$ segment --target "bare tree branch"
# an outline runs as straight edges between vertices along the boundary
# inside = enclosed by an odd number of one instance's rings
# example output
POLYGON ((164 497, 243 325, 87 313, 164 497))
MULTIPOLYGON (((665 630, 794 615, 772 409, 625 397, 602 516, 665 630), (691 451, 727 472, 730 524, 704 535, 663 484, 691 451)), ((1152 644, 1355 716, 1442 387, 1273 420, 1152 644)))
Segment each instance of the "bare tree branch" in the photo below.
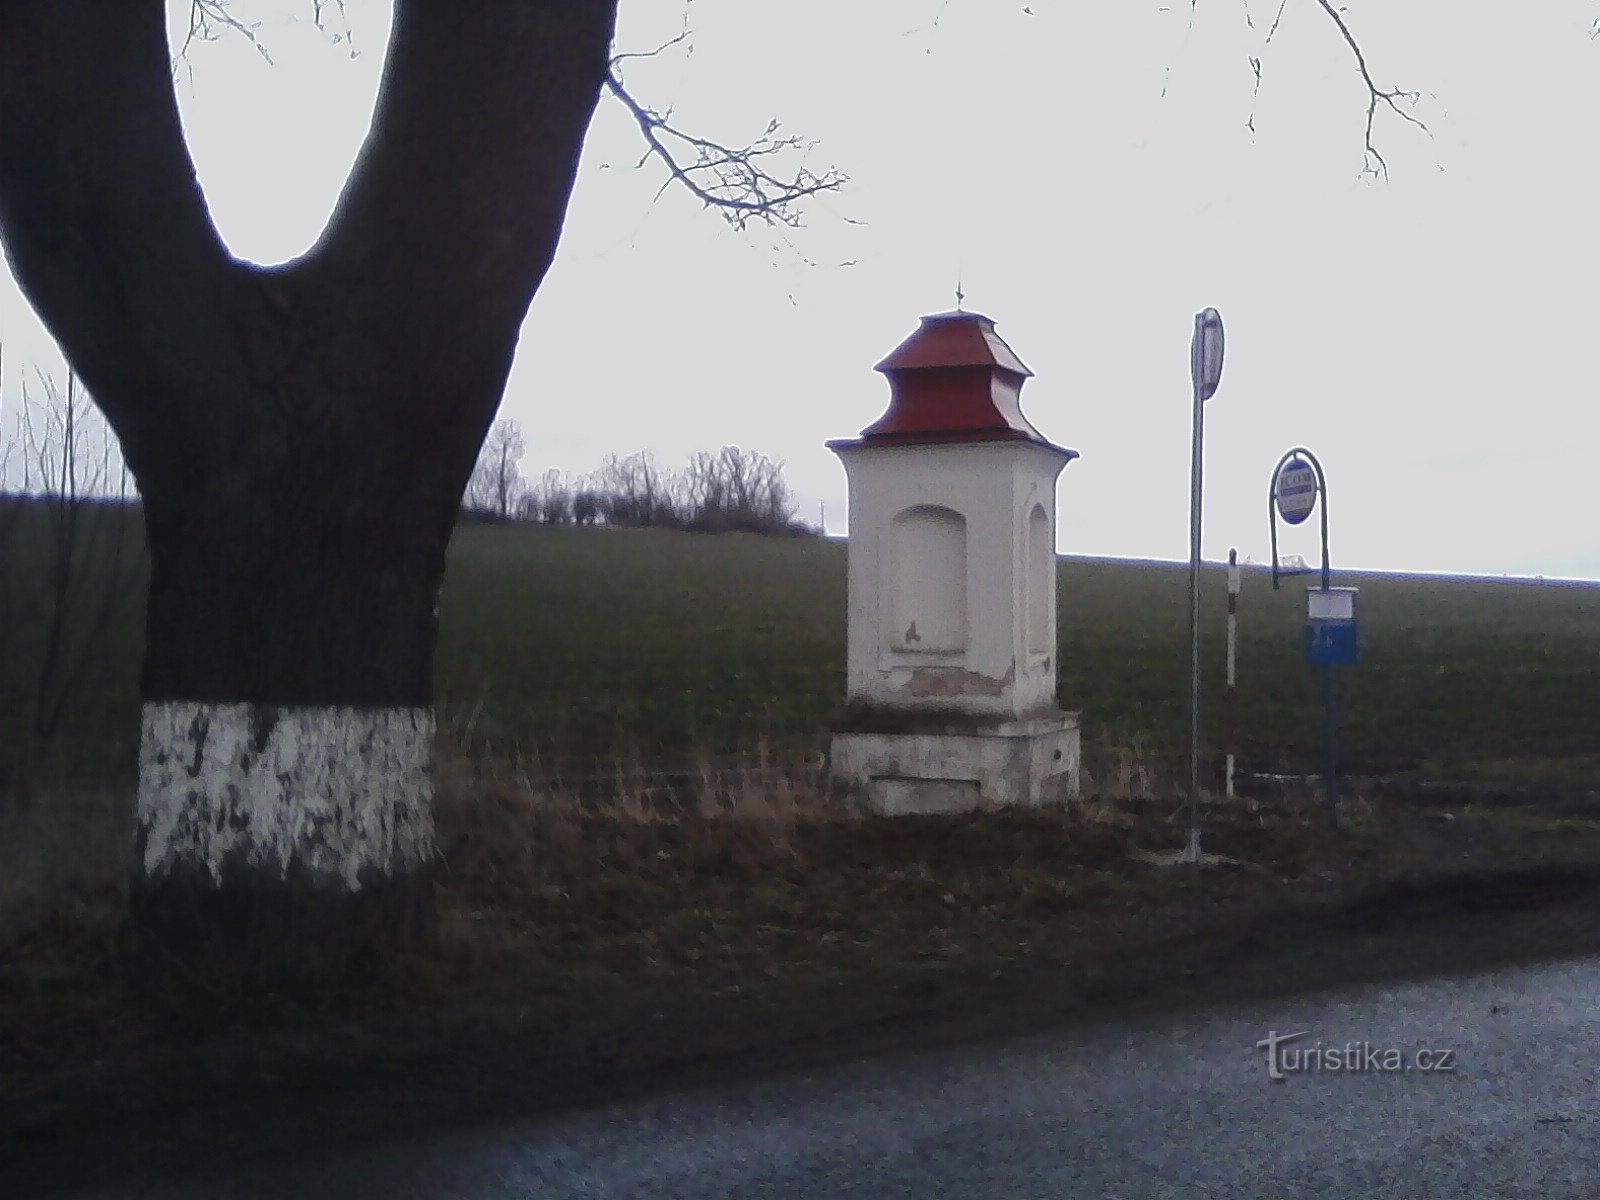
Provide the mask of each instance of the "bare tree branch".
MULTIPOLYGON (((227 0, 191 0, 188 31, 174 61, 182 61, 195 40, 214 41, 225 32, 235 32, 246 38, 268 64, 274 61, 256 33, 259 24, 244 22, 227 11, 227 0)), ((317 6, 319 22, 322 4, 318 0, 317 6)))
MULTIPOLYGON (((1252 134, 1256 133, 1254 122, 1263 76, 1263 61, 1261 56, 1250 56, 1248 61, 1254 75, 1250 114, 1245 124, 1252 134)), ((1276 12, 1269 28, 1262 42, 1263 52, 1272 42, 1281 24, 1288 0, 1279 0, 1276 12)), ((1246 23, 1251 30, 1256 28, 1247 0, 1245 0, 1246 23)))
MULTIPOLYGON (((1411 111, 1420 101, 1421 92, 1399 88, 1386 89, 1379 86, 1372 75, 1362 48, 1345 16, 1346 8, 1332 0, 1314 0, 1332 21, 1354 58, 1358 71, 1367 90, 1367 103, 1363 145, 1363 174, 1381 178, 1388 177, 1387 161, 1377 147, 1374 135, 1374 126, 1380 106, 1386 107, 1404 121, 1415 126, 1432 138, 1433 134, 1428 124, 1411 111)), ((1245 124, 1252 134, 1256 133, 1255 118, 1263 77, 1265 49, 1273 42, 1282 24, 1289 0, 1277 0, 1275 13, 1261 43, 1262 53, 1250 55, 1247 60, 1253 76, 1250 112, 1245 124)), ((1198 0, 1190 0, 1184 50, 1193 31, 1198 0)), ((1257 26, 1249 0, 1242 0, 1245 25, 1255 31, 1257 26)), ((1172 68, 1169 64, 1166 70, 1162 92, 1164 99, 1172 68)))
MULTIPOLYGON (((243 21, 228 11, 229 0, 190 0, 189 23, 182 43, 173 57, 174 73, 184 61, 194 41, 214 41, 229 32, 243 36, 268 64, 273 64, 272 56, 257 32, 261 23, 243 21)), ((336 43, 350 46, 350 57, 358 56, 352 40, 345 0, 311 0, 314 23, 336 43), (340 29, 330 28, 330 21, 336 16, 340 29)))
POLYGON ((1278 8, 1265 40, 1269 44, 1277 32, 1281 23, 1287 4, 1287 0, 1280 0, 1278 8))
POLYGON ((619 63, 629 60, 655 57, 674 47, 687 41, 691 34, 686 15, 684 26, 678 34, 651 50, 619 53, 612 56, 611 63, 614 72, 619 63))
POLYGON ((335 43, 344 43, 351 46, 351 57, 357 56, 353 45, 345 0, 313 0, 314 21, 318 28, 329 34, 335 43), (340 24, 343 28, 343 34, 329 30, 328 21, 330 8, 336 13, 340 24))
POLYGON ((847 176, 832 168, 818 174, 801 164, 790 170, 782 164, 804 156, 816 143, 793 135, 776 136, 781 124, 774 118, 760 137, 744 147, 733 147, 686 132, 672 124, 671 111, 660 112, 639 101, 625 86, 619 64, 628 59, 650 57, 688 38, 688 29, 653 51, 614 55, 604 86, 628 109, 648 146, 638 165, 655 158, 667 167, 668 175, 657 195, 675 183, 685 188, 706 207, 714 209, 736 229, 744 229, 752 220, 795 227, 802 223, 800 201, 820 193, 838 191, 847 181, 847 176))
POLYGON ((1386 106, 1403 120, 1416 126, 1431 137, 1432 132, 1424 121, 1401 107, 1400 101, 1415 107, 1421 97, 1418 91, 1380 88, 1373 79, 1360 44, 1354 36, 1341 10, 1329 0, 1316 0, 1336 26, 1352 53, 1368 93, 1364 140, 1364 173, 1387 178, 1388 170, 1386 161, 1375 145, 1373 131, 1375 118, 1380 104, 1386 106))
MULTIPOLYGON (((949 0, 941 0, 927 31, 932 32, 937 32, 941 21, 949 4, 949 0)), ((908 37, 925 31, 922 27, 915 27, 904 31, 902 37, 908 37)))

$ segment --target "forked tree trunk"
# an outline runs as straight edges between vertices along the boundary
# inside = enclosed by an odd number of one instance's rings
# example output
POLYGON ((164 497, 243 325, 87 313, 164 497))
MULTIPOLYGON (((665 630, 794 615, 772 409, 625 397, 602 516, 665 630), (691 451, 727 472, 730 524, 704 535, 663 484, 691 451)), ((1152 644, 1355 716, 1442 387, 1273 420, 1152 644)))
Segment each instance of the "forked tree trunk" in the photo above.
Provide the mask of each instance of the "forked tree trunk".
POLYGON ((271 969, 305 960, 299 943, 335 953, 414 926, 426 909, 432 838, 433 653, 446 545, 465 484, 502 392, 525 311, 553 256, 582 141, 605 73, 616 0, 399 0, 373 129, 324 237, 305 258, 268 270, 233 261, 213 232, 184 143, 171 83, 163 0, 0 0, 0 232, 17 278, 116 429, 145 501, 151 562, 138 806, 137 924, 146 948, 206 965, 231 957, 271 969))

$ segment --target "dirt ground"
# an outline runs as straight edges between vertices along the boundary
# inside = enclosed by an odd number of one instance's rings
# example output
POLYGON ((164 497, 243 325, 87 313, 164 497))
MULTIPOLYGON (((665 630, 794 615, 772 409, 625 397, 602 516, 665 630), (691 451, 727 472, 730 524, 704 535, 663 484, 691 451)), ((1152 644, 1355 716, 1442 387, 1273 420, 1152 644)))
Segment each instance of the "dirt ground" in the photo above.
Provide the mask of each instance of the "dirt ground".
POLYGON ((1352 801, 1335 829, 1315 805, 1283 801, 1208 805, 1205 849, 1234 861, 1203 869, 1152 865, 1147 854, 1183 844, 1184 818, 1175 801, 1090 801, 1065 809, 887 820, 773 805, 743 810, 550 809, 505 792, 441 813, 445 857, 437 946, 394 961, 363 987, 316 998, 213 994, 198 980, 182 1002, 136 1004, 117 982, 113 925, 77 917, 41 926, 0 949, 0 1150, 8 1195, 28 1195, 372 1138, 419 1133, 656 1090, 773 1073, 886 1052, 972 1042, 1135 1011, 1600 950, 1600 807, 1584 801, 1352 801))

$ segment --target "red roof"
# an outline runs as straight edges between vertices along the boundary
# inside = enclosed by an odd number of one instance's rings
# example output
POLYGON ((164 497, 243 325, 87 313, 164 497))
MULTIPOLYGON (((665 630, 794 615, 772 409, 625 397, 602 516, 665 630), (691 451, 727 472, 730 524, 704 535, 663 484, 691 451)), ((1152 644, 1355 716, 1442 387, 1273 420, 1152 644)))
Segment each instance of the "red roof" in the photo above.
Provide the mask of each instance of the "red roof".
POLYGON ((994 329, 994 321, 981 314, 957 310, 923 317, 918 329, 875 367, 889 378, 892 399, 886 413, 861 433, 861 444, 1025 440, 1052 445, 1021 413, 1019 391, 1031 372, 994 329))
POLYGON ((919 328, 874 369, 883 372, 902 369, 971 366, 997 367, 1025 378, 1034 374, 994 330, 994 322, 985 315, 957 310, 923 317, 919 328))

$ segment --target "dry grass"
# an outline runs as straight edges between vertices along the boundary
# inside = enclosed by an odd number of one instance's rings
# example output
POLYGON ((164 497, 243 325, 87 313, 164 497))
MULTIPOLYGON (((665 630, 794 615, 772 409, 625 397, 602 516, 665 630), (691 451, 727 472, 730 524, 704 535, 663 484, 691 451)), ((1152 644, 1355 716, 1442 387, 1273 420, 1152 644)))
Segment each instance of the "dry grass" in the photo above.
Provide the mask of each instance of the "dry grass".
MULTIPOLYGON (((676 908, 713 880, 729 886, 782 884, 831 864, 808 861, 802 842, 834 844, 866 820, 880 830, 865 844, 894 843, 894 837, 830 782, 820 757, 783 756, 762 745, 744 758, 705 755, 679 770, 652 769, 638 760, 615 763, 609 772, 549 778, 514 762, 444 752, 436 776, 436 818, 446 927, 460 920, 447 912, 453 902, 478 911, 492 907, 546 915, 581 898, 599 912, 645 921, 652 906, 676 908)), ((29 802, 19 795, 0 797, 0 948, 0 962, 19 945, 34 946, 73 934, 100 937, 121 924, 130 869, 132 799, 126 789, 62 784, 29 802)), ((1182 792, 1163 761, 1137 745, 1089 750, 1084 771, 1084 801, 1052 809, 991 814, 1000 824, 1033 823, 1056 840, 1099 846, 1109 831, 1122 841, 1181 838, 1182 792)), ((1275 806, 1274 823, 1314 825, 1323 817, 1310 794, 1275 806)), ((1207 814, 1234 823, 1225 801, 1209 796, 1207 814)), ((856 861, 856 868, 898 870, 906 863, 856 861)), ((1358 822, 1368 806, 1357 800, 1345 808, 1358 822)))
POLYGON ((1182 795, 1182 787, 1170 761, 1155 754, 1143 739, 1135 738, 1131 742, 1101 746, 1086 745, 1081 770, 1082 793, 1086 796, 1114 800, 1141 798, 1170 798, 1182 795))
POLYGON ((132 798, 124 791, 63 787, 25 798, 15 794, 0 797, 0 962, 43 939, 102 934, 116 930, 125 911, 126 884, 131 870, 132 798))
POLYGON ((475 902, 538 906, 597 889, 613 902, 629 893, 665 900, 670 892, 711 876, 752 880, 774 869, 792 870, 797 864, 796 832, 800 825, 849 818, 852 809, 829 789, 819 765, 801 760, 779 761, 764 752, 742 762, 703 758, 691 772, 653 773, 636 764, 620 764, 608 779, 591 777, 578 781, 541 780, 505 767, 452 757, 440 765, 436 793, 436 819, 445 890, 475 902))

